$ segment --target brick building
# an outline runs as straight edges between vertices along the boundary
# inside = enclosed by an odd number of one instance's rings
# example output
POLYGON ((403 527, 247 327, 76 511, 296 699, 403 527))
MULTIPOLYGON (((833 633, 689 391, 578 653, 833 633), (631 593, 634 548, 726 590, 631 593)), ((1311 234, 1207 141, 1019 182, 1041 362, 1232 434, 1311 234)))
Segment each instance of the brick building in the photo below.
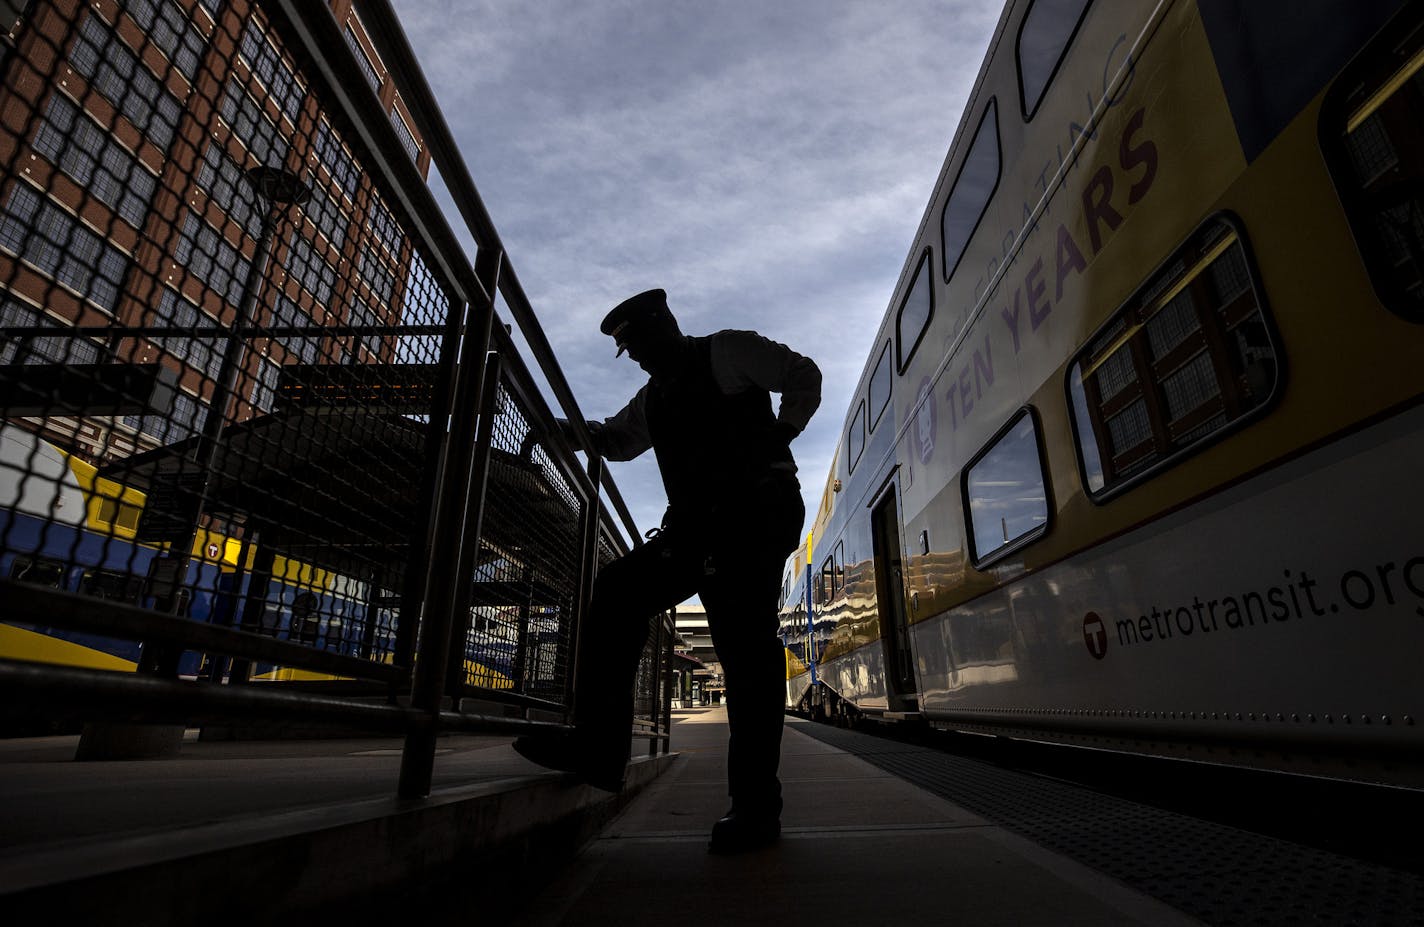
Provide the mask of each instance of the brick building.
MULTIPOLYGON (((283 364, 358 364, 392 359, 399 347, 396 338, 348 329, 396 324, 408 317, 407 294, 417 262, 392 210, 368 180, 341 123, 323 110, 296 60, 250 0, 47 0, 0 4, 0 29, 8 30, 0 79, 0 330, 45 327, 72 330, 58 335, 0 336, 0 365, 149 364, 170 370, 177 380, 171 399, 148 414, 12 416, 10 420, 84 460, 100 464, 187 438, 200 430, 210 411, 228 333, 241 326, 242 355, 224 420, 237 423, 271 411, 283 364), (265 207, 243 173, 261 165, 290 172, 310 189, 310 200, 281 212, 249 319, 238 321, 250 265, 257 260, 265 207), (289 334, 263 337, 262 329, 285 328, 289 334)), ((384 111, 423 178, 429 171, 430 153, 350 0, 331 0, 329 6, 370 88, 369 104, 384 111)))

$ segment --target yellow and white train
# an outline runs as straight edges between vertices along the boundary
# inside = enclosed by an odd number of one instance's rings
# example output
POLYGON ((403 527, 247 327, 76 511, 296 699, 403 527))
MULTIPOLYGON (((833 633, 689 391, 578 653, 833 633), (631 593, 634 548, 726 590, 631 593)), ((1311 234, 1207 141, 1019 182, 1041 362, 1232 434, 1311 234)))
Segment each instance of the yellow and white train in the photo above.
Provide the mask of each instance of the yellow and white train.
POLYGON ((1005 8, 852 400, 809 544, 788 564, 783 615, 790 708, 924 721, 943 728, 1417 785, 1424 770, 1424 536, 1418 529, 1424 493, 1424 3, 1283 4, 1233 0, 1011 0, 1005 8))

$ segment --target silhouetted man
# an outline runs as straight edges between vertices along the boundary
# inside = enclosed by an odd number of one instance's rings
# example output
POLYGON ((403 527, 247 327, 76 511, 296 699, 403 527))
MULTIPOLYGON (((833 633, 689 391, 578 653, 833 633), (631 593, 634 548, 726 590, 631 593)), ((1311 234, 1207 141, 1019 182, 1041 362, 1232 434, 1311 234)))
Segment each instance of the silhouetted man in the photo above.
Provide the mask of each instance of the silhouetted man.
POLYGON ((683 335, 668 307, 663 289, 640 293, 612 309, 600 329, 649 374, 649 380, 622 411, 602 422, 588 422, 596 452, 611 460, 628 460, 654 450, 670 504, 655 538, 599 572, 589 615, 581 631, 574 734, 563 738, 521 737, 515 748, 538 764, 575 771, 592 786, 620 789, 630 748, 635 677, 652 618, 695 594, 701 597, 728 690, 730 812, 714 825, 709 850, 733 853, 774 842, 780 834, 781 789, 777 774, 785 695, 785 660, 778 632, 778 597, 785 558, 797 547, 805 513, 789 442, 802 431, 820 403, 821 373, 811 360, 754 332, 726 330, 702 338, 683 335), (782 395, 774 412, 770 392, 782 395))

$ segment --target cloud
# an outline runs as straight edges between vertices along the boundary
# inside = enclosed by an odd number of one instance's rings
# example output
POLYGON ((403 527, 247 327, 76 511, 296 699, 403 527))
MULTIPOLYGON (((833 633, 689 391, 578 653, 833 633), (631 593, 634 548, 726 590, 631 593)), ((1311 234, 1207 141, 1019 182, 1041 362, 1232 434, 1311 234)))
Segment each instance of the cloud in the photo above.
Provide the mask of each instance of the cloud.
MULTIPOLYGON (((998 0, 953 3, 901 0, 894 4, 827 4, 813 0, 693 2, 689 0, 544 0, 395 0, 399 15, 527 292, 586 414, 599 418, 615 413, 641 383, 641 371, 613 355, 596 325, 608 308, 631 293, 662 285, 687 332, 753 328, 815 358, 826 376, 822 409, 796 446, 807 497, 818 501, 850 397, 904 263, 1001 6, 998 0)), ((663 502, 655 467, 641 462, 613 470, 644 528, 655 523, 663 502)))

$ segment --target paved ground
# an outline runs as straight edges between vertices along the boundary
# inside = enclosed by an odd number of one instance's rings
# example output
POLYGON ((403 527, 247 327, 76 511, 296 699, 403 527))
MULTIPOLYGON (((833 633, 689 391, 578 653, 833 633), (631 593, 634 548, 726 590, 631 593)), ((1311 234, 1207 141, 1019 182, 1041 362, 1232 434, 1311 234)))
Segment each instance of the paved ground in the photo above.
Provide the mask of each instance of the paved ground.
MULTIPOLYGON (((681 754, 671 769, 648 787, 523 915, 526 927, 557 925, 783 925, 790 922, 824 925, 938 924, 985 925, 1175 925, 1198 922, 1063 857, 1041 849, 968 812, 798 731, 803 722, 789 720, 783 744, 784 836, 777 846, 738 857, 710 856, 705 849, 711 823, 725 811, 725 712, 713 710, 676 715, 672 747, 681 754)), ((470 910, 450 923, 478 923, 478 910, 470 910)))
MULTIPOLYGON (((550 874, 510 924, 527 925, 782 925, 790 920, 821 925, 939 924, 1010 925, 1172 925, 1194 923, 1172 909, 801 732, 802 722, 789 720, 783 744, 784 837, 775 847, 732 858, 706 854, 709 827, 725 810, 726 712, 716 708, 674 713, 673 763, 623 810, 570 866, 550 874)), ((401 742, 392 740, 185 743, 179 757, 165 760, 75 763, 73 737, 0 741, 0 883, 19 882, 36 867, 162 843, 198 855, 206 839, 231 843, 260 832, 268 839, 301 840, 300 828, 329 827, 338 816, 408 814, 413 804, 394 800, 401 742)), ((472 791, 526 797, 502 804, 502 816, 536 815, 587 788, 533 766, 512 751, 508 736, 442 738, 430 806, 472 791)), ((487 921, 486 893, 500 890, 469 873, 470 892, 411 906, 436 908, 440 922, 471 925, 487 921)), ((218 898, 224 875, 200 876, 218 898)))
MULTIPOLYGON (((159 831, 395 796, 397 787, 402 739, 199 742, 191 731, 178 757, 148 760, 73 762, 77 736, 0 740, 0 870, 7 856, 79 840, 110 839, 122 834, 159 831)), ((539 771, 509 748, 511 737, 454 735, 439 740, 433 785, 436 790, 530 775, 539 771)))

